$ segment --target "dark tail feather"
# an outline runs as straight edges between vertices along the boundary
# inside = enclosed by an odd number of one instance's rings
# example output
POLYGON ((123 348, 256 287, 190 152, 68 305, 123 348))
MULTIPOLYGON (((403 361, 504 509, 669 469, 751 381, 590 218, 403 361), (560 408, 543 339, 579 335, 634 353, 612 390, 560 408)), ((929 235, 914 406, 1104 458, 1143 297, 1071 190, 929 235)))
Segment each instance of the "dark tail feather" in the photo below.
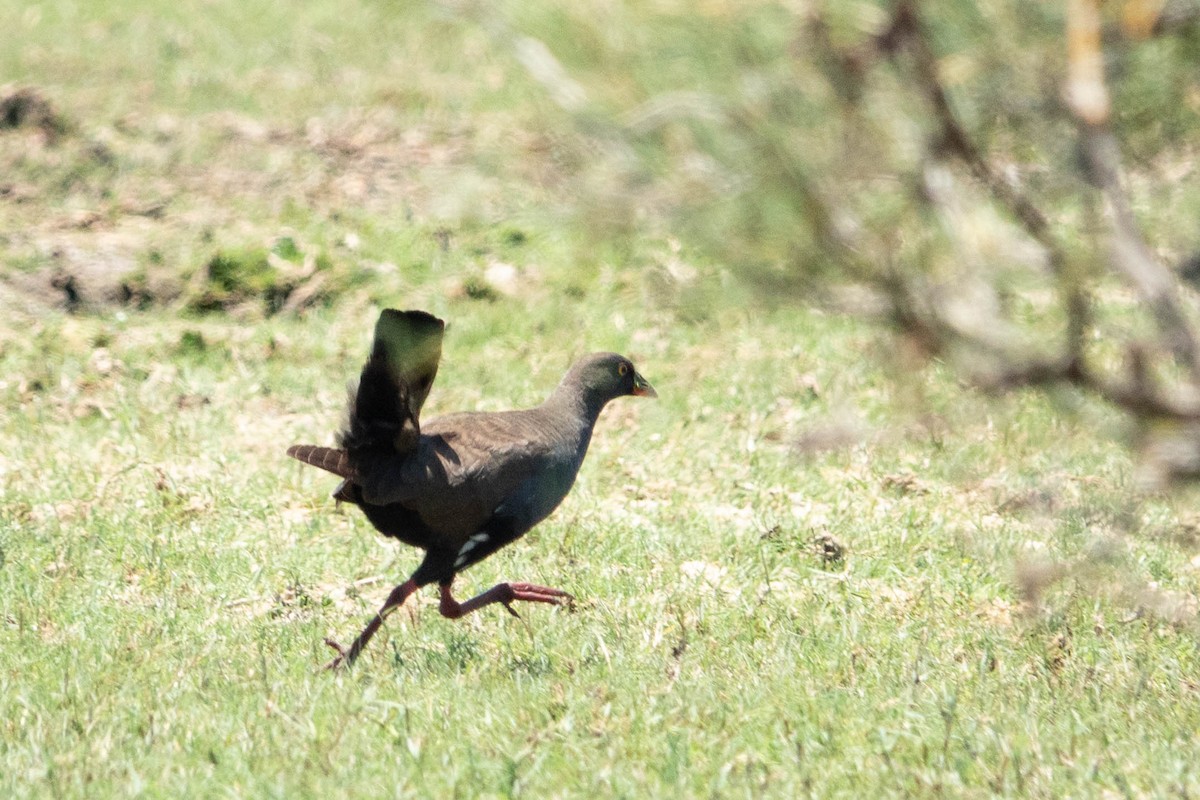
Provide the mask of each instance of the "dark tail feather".
POLYGON ((287 449, 287 455, 308 464, 322 469, 344 478, 349 478, 353 476, 353 472, 348 455, 345 450, 309 445, 295 445, 287 449))
POLYGON ((383 311, 376 325, 372 351, 361 373, 358 389, 351 401, 348 425, 341 435, 340 443, 347 452, 352 463, 360 463, 372 456, 407 453, 416 448, 419 437, 419 414, 437 372, 445 322, 422 311, 399 311, 388 309, 383 311))

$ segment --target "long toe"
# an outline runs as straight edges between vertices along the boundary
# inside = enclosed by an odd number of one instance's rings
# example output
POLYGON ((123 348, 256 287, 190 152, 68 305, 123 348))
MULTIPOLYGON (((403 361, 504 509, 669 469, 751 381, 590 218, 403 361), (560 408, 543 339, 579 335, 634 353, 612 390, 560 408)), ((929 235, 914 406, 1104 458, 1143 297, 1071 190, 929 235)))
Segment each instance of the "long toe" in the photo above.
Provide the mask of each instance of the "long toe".
POLYGON ((503 604, 509 613, 519 617, 512 605, 516 601, 534 602, 555 605, 570 604, 573 598, 567 593, 561 590, 528 583, 501 583, 461 604, 452 597, 449 584, 442 585, 439 611, 446 617, 457 618, 494 603, 503 604))
POLYGON ((510 585, 515 599, 530 602, 536 602, 557 605, 569 605, 573 603, 574 597, 568 593, 559 589, 528 583, 512 583, 510 585))

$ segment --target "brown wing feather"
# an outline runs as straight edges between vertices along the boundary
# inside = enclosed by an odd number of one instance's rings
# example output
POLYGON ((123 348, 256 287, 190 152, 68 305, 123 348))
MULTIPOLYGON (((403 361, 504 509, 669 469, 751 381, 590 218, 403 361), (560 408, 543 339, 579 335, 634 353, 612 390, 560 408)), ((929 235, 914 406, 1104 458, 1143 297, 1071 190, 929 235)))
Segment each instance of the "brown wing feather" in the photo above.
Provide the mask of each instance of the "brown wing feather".
POLYGON ((476 532, 514 492, 536 474, 546 479, 530 489, 532 495, 523 500, 548 512, 562 499, 578 468, 585 432, 580 421, 542 409, 491 413, 459 413, 436 418, 426 424, 418 450, 408 458, 380 461, 378 468, 365 471, 355 479, 367 503, 384 506, 397 503, 417 511, 429 527, 442 533, 452 542, 476 532))

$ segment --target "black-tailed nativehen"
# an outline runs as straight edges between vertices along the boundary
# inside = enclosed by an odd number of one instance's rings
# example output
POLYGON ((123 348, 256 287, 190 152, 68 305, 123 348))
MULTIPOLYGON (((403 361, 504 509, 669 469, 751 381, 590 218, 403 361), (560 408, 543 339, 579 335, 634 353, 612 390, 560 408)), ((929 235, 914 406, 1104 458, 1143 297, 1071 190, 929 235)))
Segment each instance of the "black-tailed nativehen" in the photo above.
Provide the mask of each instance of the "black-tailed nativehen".
POLYGON ((425 551, 424 559, 408 580, 394 588, 379 611, 347 649, 328 639, 326 643, 339 652, 329 668, 352 664, 388 616, 421 586, 436 582, 440 588, 440 613, 453 619, 493 603, 501 603, 515 616, 514 600, 563 605, 572 598, 562 590, 526 583, 501 583, 462 603, 450 591, 456 575, 522 536, 556 509, 572 486, 584 458, 600 411, 611 400, 624 395, 656 396, 655 391, 626 357, 611 353, 593 353, 575 363, 546 401, 536 408, 494 413, 455 413, 422 423, 419 415, 439 366, 444 322, 426 312, 383 310, 376 326, 372 350, 350 402, 348 426, 340 433, 338 449, 299 444, 288 449, 288 455, 343 477, 333 497, 359 506, 379 532, 425 551))

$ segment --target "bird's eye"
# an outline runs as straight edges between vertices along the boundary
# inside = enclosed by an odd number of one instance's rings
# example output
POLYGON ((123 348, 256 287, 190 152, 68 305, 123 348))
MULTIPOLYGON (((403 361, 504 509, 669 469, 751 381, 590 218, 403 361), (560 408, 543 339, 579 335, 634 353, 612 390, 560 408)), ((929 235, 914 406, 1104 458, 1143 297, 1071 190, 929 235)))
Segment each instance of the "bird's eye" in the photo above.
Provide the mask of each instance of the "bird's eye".
POLYGON ((621 376, 625 376, 629 370, 629 366, 625 363, 620 363, 618 366, 618 374, 621 376))

